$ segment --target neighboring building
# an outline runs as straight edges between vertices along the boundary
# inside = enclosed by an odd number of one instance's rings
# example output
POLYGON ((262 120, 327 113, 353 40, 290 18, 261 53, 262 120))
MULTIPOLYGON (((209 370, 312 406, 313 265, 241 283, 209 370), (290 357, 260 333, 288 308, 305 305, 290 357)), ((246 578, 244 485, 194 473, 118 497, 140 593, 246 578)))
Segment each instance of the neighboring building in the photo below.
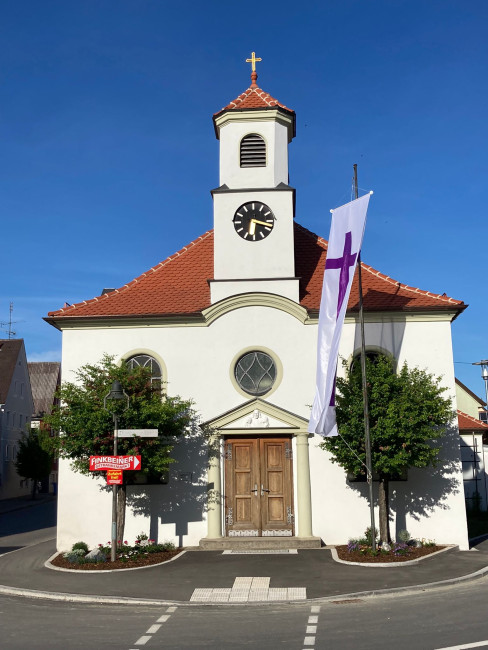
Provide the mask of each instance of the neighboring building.
POLYGON ((479 420, 486 422, 486 403, 477 395, 473 392, 458 379, 455 379, 456 387, 456 395, 457 407, 460 411, 469 415, 479 420))
POLYGON ((488 482, 487 473, 488 451, 488 424, 468 414, 458 410, 458 422, 461 439, 461 457, 463 469, 463 477, 466 506, 469 511, 478 509, 486 511, 488 507, 488 482))
POLYGON ((0 489, 0 499, 17 497, 30 494, 30 481, 19 477, 15 468, 15 461, 18 449, 19 439, 30 429, 30 421, 34 408, 25 350, 23 339, 0 340, 0 489))
MULTIPOLYGON (((228 547, 250 537, 259 543, 297 545, 337 544, 362 534, 370 522, 366 484, 348 482, 346 474, 319 446, 322 439, 306 432, 315 389, 317 326, 327 241, 295 223, 295 192, 288 179, 288 145, 295 136, 295 113, 257 87, 254 71, 250 88, 213 116, 215 132, 220 144, 220 186, 212 191, 215 228, 119 289, 50 313, 46 320, 63 332, 62 379, 75 382, 75 371, 84 364, 98 362, 105 352, 120 361, 147 365, 166 383, 169 393, 193 399, 204 434, 180 441, 167 485, 129 486, 125 537, 132 539, 143 530, 159 540, 173 540, 177 544, 228 547)), ((363 263, 366 347, 371 351, 380 351, 441 376, 451 398, 456 399, 450 323, 466 308, 463 302, 402 284, 363 263)), ((458 431, 455 422, 443 440, 439 467, 409 470, 407 480, 392 483, 391 489, 392 532, 407 528, 412 535, 468 548, 458 431)), ((59 469, 58 549, 64 550, 80 539, 94 546, 109 534, 111 497, 103 482, 72 472, 68 462, 62 461, 59 469)), ((360 351, 357 280, 352 288, 340 349, 341 357, 351 361, 360 351)), ((319 205, 326 232, 328 206, 319 205)))
MULTIPOLYGON (((43 420, 44 416, 51 414, 53 407, 59 403, 56 392, 60 386, 61 378, 61 366, 60 362, 29 362, 28 367, 31 383, 34 405, 34 411, 31 422, 31 427, 46 430, 46 426, 43 420)), ((52 470, 50 474, 42 483, 41 492, 57 492, 58 472, 58 462, 56 458, 53 462, 52 470)), ((50 435, 56 435, 51 429, 50 435)))

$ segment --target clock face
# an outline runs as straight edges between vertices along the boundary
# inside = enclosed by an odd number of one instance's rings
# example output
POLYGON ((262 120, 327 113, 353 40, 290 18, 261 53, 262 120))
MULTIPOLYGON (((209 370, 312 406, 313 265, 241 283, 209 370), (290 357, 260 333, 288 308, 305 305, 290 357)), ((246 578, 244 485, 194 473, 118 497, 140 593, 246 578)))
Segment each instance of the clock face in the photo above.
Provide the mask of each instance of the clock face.
POLYGON ((268 206, 258 201, 254 201, 243 204, 236 212, 233 221, 235 230, 239 236, 248 241, 259 241, 266 238, 271 232, 274 226, 275 218, 272 212, 268 206))

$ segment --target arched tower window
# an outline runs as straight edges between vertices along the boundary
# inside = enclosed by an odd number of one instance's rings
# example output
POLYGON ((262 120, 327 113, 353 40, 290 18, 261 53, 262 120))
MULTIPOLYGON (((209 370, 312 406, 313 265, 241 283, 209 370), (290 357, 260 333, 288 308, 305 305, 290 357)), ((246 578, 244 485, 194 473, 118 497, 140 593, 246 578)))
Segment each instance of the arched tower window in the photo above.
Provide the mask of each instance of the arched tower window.
POLYGON ((126 362, 129 369, 133 369, 137 367, 144 367, 149 369, 151 373, 151 383, 161 386, 162 375, 161 368, 158 362, 152 357, 148 355, 144 354, 139 354, 129 358, 126 362))
POLYGON ((257 134, 248 134, 241 140, 240 147, 240 168, 251 167, 266 167, 266 144, 263 138, 257 134))

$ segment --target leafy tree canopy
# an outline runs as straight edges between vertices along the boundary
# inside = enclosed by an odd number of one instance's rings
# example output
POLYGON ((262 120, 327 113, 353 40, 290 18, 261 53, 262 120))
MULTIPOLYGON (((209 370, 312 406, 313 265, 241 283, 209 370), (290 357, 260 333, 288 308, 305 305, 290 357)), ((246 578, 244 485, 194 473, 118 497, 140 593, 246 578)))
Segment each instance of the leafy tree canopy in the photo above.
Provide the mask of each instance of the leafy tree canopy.
MULTIPOLYGON (((83 365, 76 373, 76 383, 64 382, 59 390, 60 406, 46 420, 49 425, 61 433, 55 440, 54 445, 60 457, 70 459, 75 470, 85 474, 89 474, 89 456, 94 455, 114 455, 114 411, 119 415, 119 428, 130 429, 158 428, 158 438, 118 438, 118 455, 142 455, 142 472, 153 477, 161 475, 172 461, 170 453, 177 438, 186 432, 191 422, 193 414, 191 401, 162 394, 160 383, 151 383, 150 371, 142 367, 129 369, 126 364, 116 365, 112 356, 105 355, 99 363, 83 365), (118 380, 129 397, 129 407, 116 401, 107 401, 107 408, 104 407, 104 399, 110 390, 114 380, 118 380)), ((124 482, 132 477, 133 472, 124 472, 124 482)))
MULTIPOLYGON (((389 480, 400 477, 408 467, 420 468, 436 464, 440 450, 439 441, 453 417, 451 401, 443 396, 446 388, 441 386, 441 379, 417 368, 410 369, 405 363, 398 374, 395 370, 392 359, 383 355, 366 359, 366 370, 372 462, 372 471, 378 475, 378 498, 381 542, 390 542, 389 517, 389 480)), ((345 362, 346 376, 337 378, 336 417, 340 435, 325 439, 321 446, 331 453, 333 462, 337 463, 356 476, 365 475, 365 439, 362 377, 360 364, 356 361, 348 369, 345 362)))
MULTIPOLYGON (((410 369, 405 363, 397 374, 391 358, 380 354, 376 359, 366 359, 366 369, 373 470, 381 476, 396 477, 409 467, 424 467, 435 464, 440 449, 438 444, 453 416, 451 400, 443 396, 447 389, 440 384, 441 379, 417 368, 410 369)), ((361 372, 359 361, 346 368, 345 378, 337 377, 336 416, 340 436, 325 439, 322 447, 332 453, 332 460, 357 476, 365 473, 364 417, 361 372)))

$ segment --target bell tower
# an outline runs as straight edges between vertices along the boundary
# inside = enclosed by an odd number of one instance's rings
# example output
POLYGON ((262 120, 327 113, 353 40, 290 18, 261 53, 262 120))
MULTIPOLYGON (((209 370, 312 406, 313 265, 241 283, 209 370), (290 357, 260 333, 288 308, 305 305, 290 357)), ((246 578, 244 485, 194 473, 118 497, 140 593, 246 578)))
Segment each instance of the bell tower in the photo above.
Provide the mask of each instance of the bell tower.
POLYGON ((281 295, 298 302, 298 278, 295 278, 293 225, 295 201, 295 191, 288 183, 288 145, 295 135, 295 113, 257 86, 256 62, 262 60, 253 54, 247 61, 252 64, 251 87, 213 116, 216 136, 220 143, 220 186, 212 191, 214 206, 214 278, 210 282, 212 303, 236 294, 255 292, 263 292, 281 295))

